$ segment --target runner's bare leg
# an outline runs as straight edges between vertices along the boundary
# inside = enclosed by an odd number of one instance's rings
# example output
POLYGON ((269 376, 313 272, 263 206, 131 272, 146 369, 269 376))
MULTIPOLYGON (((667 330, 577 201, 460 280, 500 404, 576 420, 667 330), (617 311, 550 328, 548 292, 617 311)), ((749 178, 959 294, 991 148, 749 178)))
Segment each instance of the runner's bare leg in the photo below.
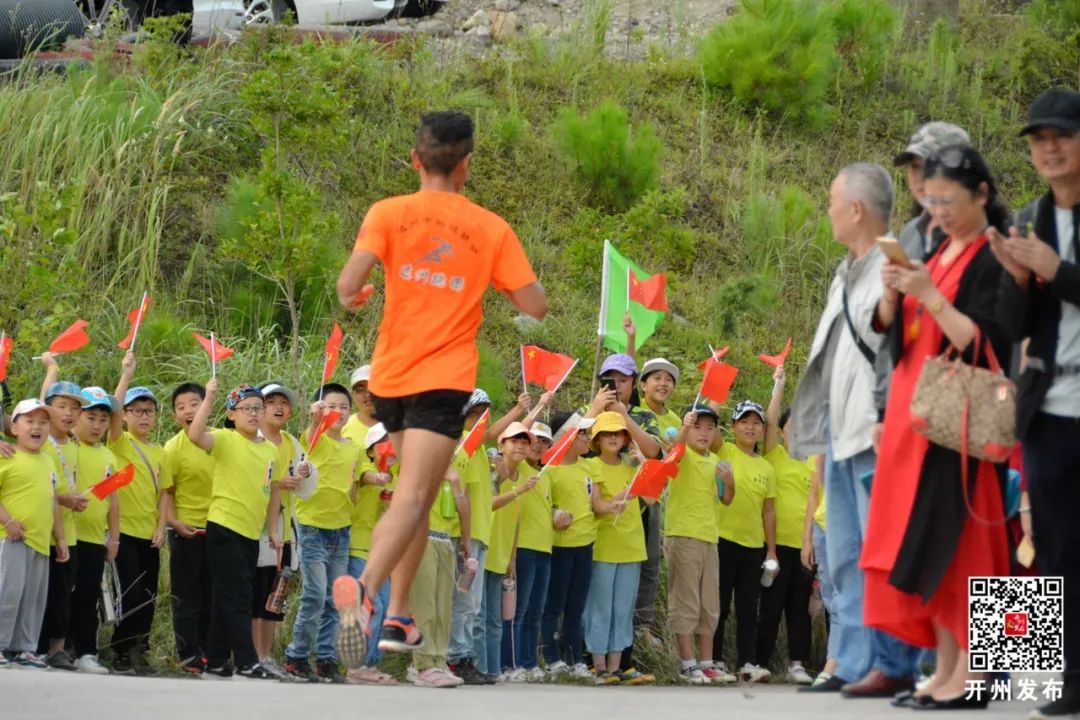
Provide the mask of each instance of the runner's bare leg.
POLYGON ((368 562, 361 578, 363 585, 373 593, 393 574, 388 615, 409 615, 408 600, 412 582, 426 545, 429 513, 459 441, 424 429, 408 429, 390 436, 396 452, 401 461, 401 469, 390 506, 374 529, 368 562))

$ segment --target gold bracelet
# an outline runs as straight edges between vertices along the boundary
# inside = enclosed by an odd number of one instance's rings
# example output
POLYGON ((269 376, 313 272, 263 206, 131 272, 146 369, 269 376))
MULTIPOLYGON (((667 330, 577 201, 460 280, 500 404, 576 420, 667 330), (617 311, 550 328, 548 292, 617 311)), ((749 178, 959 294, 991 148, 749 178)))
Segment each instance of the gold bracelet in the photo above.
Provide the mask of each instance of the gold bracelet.
POLYGON ((942 299, 940 299, 935 302, 926 306, 932 315, 936 315, 942 312, 945 306, 945 301, 942 299))

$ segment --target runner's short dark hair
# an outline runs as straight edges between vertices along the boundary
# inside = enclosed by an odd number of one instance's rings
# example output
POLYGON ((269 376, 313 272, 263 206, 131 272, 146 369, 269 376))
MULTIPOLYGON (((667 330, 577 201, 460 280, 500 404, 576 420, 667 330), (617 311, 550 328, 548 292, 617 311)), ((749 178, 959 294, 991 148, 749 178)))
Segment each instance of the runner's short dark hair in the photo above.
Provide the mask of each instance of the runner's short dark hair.
POLYGON ((449 175, 474 149, 474 125, 472 119, 465 113, 453 111, 438 111, 423 115, 415 137, 415 149, 425 170, 438 175, 449 175))

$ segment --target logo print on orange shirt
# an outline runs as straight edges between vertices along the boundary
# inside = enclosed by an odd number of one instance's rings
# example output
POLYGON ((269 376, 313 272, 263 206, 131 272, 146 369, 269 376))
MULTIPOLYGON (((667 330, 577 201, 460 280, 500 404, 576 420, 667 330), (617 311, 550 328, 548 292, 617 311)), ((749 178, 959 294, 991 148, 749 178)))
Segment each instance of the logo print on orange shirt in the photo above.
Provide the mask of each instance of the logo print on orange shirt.
POLYGON ((420 262, 441 263, 444 255, 452 256, 454 252, 453 246, 443 238, 439 237, 435 237, 432 239, 439 243, 437 247, 426 254, 420 260, 420 262))

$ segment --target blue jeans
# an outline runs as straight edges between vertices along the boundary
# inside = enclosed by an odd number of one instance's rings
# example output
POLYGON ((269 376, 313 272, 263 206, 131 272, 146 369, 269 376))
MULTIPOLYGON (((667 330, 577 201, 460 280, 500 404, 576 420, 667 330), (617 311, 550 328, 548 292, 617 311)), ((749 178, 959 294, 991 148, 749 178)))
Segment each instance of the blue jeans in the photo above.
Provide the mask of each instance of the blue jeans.
POLYGON ((633 617, 640 575, 641 563, 618 563, 594 562, 584 617, 585 646, 589 653, 604 654, 622 651, 633 644, 633 617))
MULTIPOLYGON (((375 611, 373 618, 373 627, 380 628, 384 619, 390 596, 390 582, 388 579, 382 586, 378 594, 373 600, 375 611)), ((366 567, 366 560, 362 558, 349 556, 347 567, 347 574, 359 580, 366 567)), ((375 667, 381 661, 383 654, 378 648, 378 642, 370 642, 368 647, 364 663, 369 667, 375 667)))
MULTIPOLYGON (((827 547, 827 536, 825 531, 815 523, 812 530, 813 534, 813 544, 817 566, 822 602, 830 618, 830 623, 834 623, 835 603, 835 590, 832 584, 829 574, 827 547)), ((840 650, 839 645, 839 634, 834 631, 829 631, 827 642, 826 658, 836 658, 840 650)))
POLYGON ((920 650, 882 632, 866 627, 863 622, 863 596, 864 576, 859 566, 868 517, 869 501, 866 479, 873 474, 876 456, 872 449, 840 461, 834 460, 830 441, 825 464, 827 547, 827 563, 834 590, 835 611, 831 616, 831 633, 836 634, 838 647, 836 675, 850 682, 858 681, 871 669, 878 669, 894 679, 914 674, 920 650))
POLYGON ((484 594, 482 606, 483 626, 482 640, 484 650, 478 657, 478 669, 482 672, 489 675, 498 675, 502 670, 501 657, 502 631, 502 582, 505 575, 485 570, 483 574, 484 578, 484 594))
POLYGON ((317 660, 337 660, 334 641, 339 619, 332 598, 332 583, 337 577, 347 574, 350 544, 350 527, 333 530, 326 530, 299 524, 298 534, 300 567, 303 579, 301 600, 293 628, 293 639, 285 651, 288 658, 308 660, 314 641, 317 660))
POLYGON ((539 642, 540 624, 547 597, 551 566, 551 553, 519 548, 516 562, 517 602, 514 623, 514 642, 513 663, 515 667, 530 669, 538 666, 537 651, 539 642))
POLYGON ((572 665, 581 662, 583 651, 583 618, 592 572, 592 543, 586 546, 570 548, 554 547, 552 552, 550 579, 546 604, 542 617, 541 630, 544 663, 549 666, 560 660, 572 665), (563 645, 561 651, 556 636, 561 621, 563 645))
MULTIPOLYGON (((462 592, 455 587, 452 604, 451 632, 448 653, 448 663, 455 664, 467 659, 475 660, 478 656, 476 639, 477 619, 481 610, 484 592, 484 574, 482 570, 477 572, 469 592, 462 592)), ((483 568, 486 556, 486 545, 478 540, 470 540, 470 555, 477 561, 479 568, 483 568)))

